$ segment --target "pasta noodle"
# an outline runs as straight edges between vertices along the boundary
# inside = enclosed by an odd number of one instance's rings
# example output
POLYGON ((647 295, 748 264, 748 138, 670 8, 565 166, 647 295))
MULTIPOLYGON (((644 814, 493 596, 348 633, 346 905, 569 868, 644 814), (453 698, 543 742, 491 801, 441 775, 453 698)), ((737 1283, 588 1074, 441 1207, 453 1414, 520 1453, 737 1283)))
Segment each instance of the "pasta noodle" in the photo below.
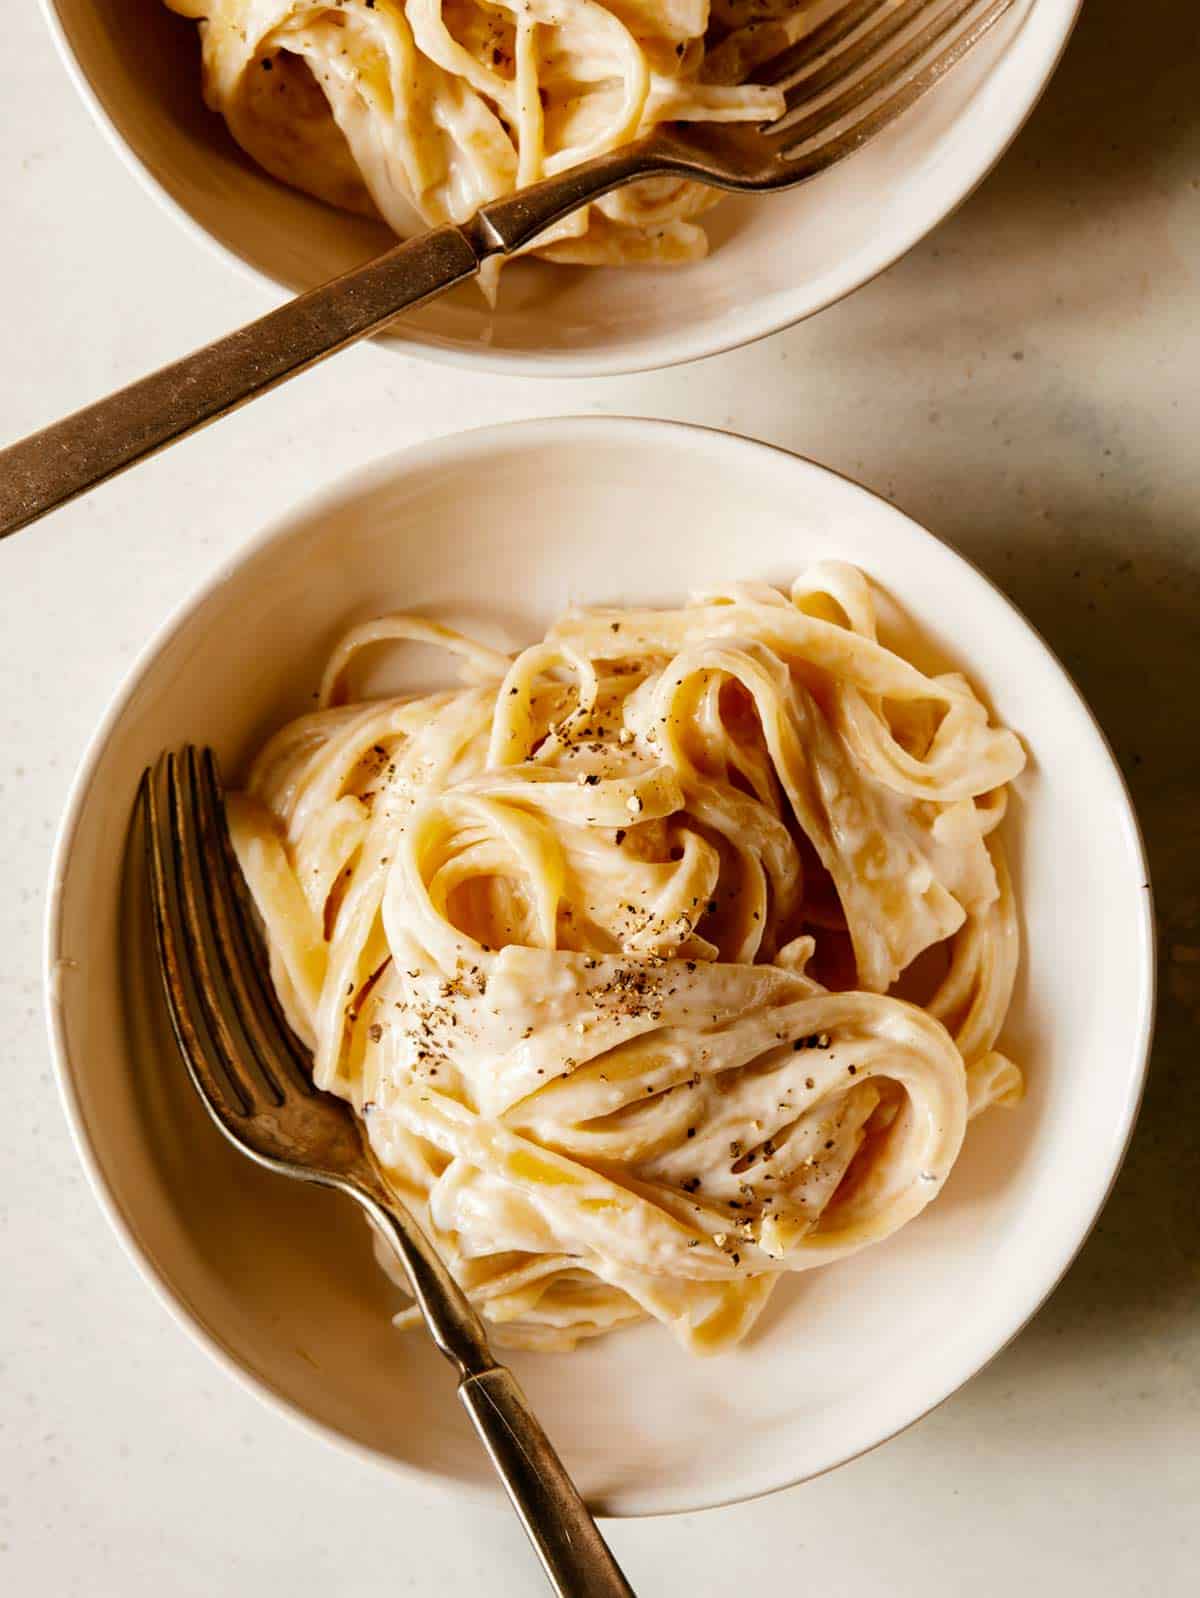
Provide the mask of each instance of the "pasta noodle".
POLYGON ((682 608, 570 612, 538 643, 511 657, 427 620, 395 614, 352 629, 332 656, 314 709, 270 739, 229 808, 233 842, 265 926, 275 985, 297 1032, 313 1050, 315 1081, 355 1106, 385 1177, 430 1230, 453 1271, 504 1342, 556 1349, 651 1315, 694 1351, 723 1349, 746 1334, 781 1275, 834 1261, 893 1234, 937 1196, 957 1158, 969 1115, 1021 1096, 1021 1072, 996 1049, 1018 969, 1018 923, 997 827, 1025 755, 958 674, 927 675, 878 640, 873 593, 860 571, 832 561, 812 567, 787 594, 753 583, 698 597, 682 608), (364 652, 407 641, 440 645, 457 658, 463 685, 423 696, 354 700, 348 686, 364 652), (894 991, 924 980, 923 1006, 894 991))
MULTIPOLYGON (((711 13, 708 0, 165 0, 171 9, 200 23, 205 96, 249 155, 275 177, 344 209, 381 217, 400 237, 449 221, 464 221, 486 202, 629 142, 667 120, 760 122, 782 113, 781 92, 743 83, 749 69, 809 27, 812 5, 789 0, 720 0, 711 13)), ((647 180, 601 199, 558 224, 531 246, 541 257, 577 264, 676 264, 703 256, 707 239, 695 219, 717 201, 715 191, 683 179, 647 180)), ((484 288, 493 291, 499 260, 485 263, 484 288)))

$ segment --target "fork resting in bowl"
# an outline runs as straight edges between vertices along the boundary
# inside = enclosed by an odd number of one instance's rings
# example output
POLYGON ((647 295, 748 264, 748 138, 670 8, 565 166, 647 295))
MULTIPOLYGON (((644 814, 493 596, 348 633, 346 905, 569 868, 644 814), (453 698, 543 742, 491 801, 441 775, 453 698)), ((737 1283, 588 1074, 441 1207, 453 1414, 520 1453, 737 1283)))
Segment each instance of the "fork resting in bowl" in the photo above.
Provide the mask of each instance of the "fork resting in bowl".
POLYGON ((630 1587, 511 1371, 495 1360, 479 1317, 424 1232, 386 1184, 348 1104, 312 1084, 309 1055, 288 1025, 271 982, 249 896, 227 834, 217 762, 211 750, 187 746, 165 754, 143 778, 139 797, 156 946, 164 998, 174 1034, 193 1084, 217 1127, 241 1152, 273 1172, 335 1189, 355 1199, 397 1254, 431 1337, 458 1375, 458 1393, 559 1598, 634 1598, 630 1587))
POLYGON ((0 451, 0 537, 5 536, 386 325, 401 314, 474 277, 485 261, 524 250, 553 224, 606 194, 642 179, 673 176, 732 191, 767 192, 793 188, 814 178, 861 149, 933 88, 1009 10, 1015 0, 845 0, 823 23, 755 68, 754 81, 782 89, 786 110, 768 126, 664 123, 647 136, 484 206, 463 224, 447 224, 404 243, 124 389, 0 451))

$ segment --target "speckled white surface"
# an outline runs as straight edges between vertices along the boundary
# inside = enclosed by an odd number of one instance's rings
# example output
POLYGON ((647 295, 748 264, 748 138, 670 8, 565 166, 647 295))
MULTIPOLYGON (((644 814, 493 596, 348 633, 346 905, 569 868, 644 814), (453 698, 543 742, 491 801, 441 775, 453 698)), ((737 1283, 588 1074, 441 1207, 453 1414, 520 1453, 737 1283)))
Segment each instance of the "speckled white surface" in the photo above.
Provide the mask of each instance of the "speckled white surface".
MULTIPOLYGON (((1092 1598, 1192 1592, 1200 1554, 1200 734, 1200 266, 1200 113, 1194 86, 1200 27, 1194 7, 1166 0, 1127 0, 1090 0, 1064 66, 1019 144, 966 207, 902 264, 849 302, 790 334, 695 368, 588 384, 479 379, 361 348, 0 548, 0 1062, 6 1097, 0 1128, 0 1589, 14 1594, 177 1595, 539 1594, 540 1580, 509 1518, 404 1486, 302 1434, 229 1383, 167 1318, 121 1255, 78 1170, 51 1078, 38 994, 43 892, 51 840, 75 761, 108 696, 152 626, 250 530, 339 471, 396 445, 472 422, 585 409, 663 414, 723 425, 797 448, 886 492, 973 557, 1014 596, 1068 662, 1112 738, 1144 818, 1158 894, 1165 978, 1148 1100, 1129 1161, 1099 1228, 1057 1294, 1013 1347, 935 1415, 879 1452, 807 1487, 743 1508, 611 1528, 613 1541, 639 1594, 705 1598, 752 1586, 845 1598, 1086 1592, 1092 1598)), ((5 325, 0 437, 14 437, 267 307, 265 299, 183 238, 121 169, 80 110, 31 5, 10 5, 0 75, 0 281, 5 325)))

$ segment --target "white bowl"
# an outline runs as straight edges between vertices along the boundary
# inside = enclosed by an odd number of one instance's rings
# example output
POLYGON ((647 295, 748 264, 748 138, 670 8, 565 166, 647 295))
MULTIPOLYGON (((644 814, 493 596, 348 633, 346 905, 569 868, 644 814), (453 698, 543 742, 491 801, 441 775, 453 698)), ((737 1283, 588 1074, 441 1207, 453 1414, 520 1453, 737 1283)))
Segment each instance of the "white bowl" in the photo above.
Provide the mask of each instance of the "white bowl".
POLYGON ((466 622, 507 647, 533 637, 568 603, 665 601, 733 577, 788 581, 809 559, 838 555, 859 563, 883 586, 924 639, 918 659, 965 668, 1031 752, 1008 825, 1027 947, 1006 1046, 1028 1069, 1027 1102, 977 1121, 946 1191, 917 1221, 880 1247, 784 1284, 748 1345, 712 1361, 689 1359, 659 1326, 636 1327, 567 1355, 525 1355, 513 1363, 590 1500, 616 1515, 677 1511, 748 1497, 815 1475, 881 1442, 943 1400, 1011 1339, 1055 1284, 1095 1220, 1128 1142, 1143 1080, 1154 997, 1150 897, 1136 819, 1103 737, 1062 669, 1010 603, 966 562, 887 503, 812 463, 735 437, 667 423, 594 418, 527 422, 433 442, 356 474, 255 541, 159 632, 118 696, 82 765, 56 854, 48 939, 49 1016, 70 1121, 101 1201, 143 1271, 186 1327, 261 1394, 374 1457, 467 1484, 487 1483, 490 1471, 453 1398, 449 1373, 424 1337, 390 1328, 396 1295, 374 1264, 364 1222, 345 1200, 272 1177, 236 1154, 210 1126, 157 1022, 139 880, 123 895, 120 851, 141 769, 167 744, 211 741, 231 772, 271 730, 307 705, 332 642, 347 622, 398 605, 466 622))
MULTIPOLYGON (((471 285, 400 320, 393 336, 404 350, 493 370, 554 376, 607 374, 666 366, 741 345, 800 320, 854 290, 900 257, 962 201, 993 165, 1023 123, 1058 61, 1082 0, 1019 0, 1012 13, 940 87, 871 147, 807 187, 785 195, 727 199, 708 221, 713 250, 706 262, 680 272, 571 269, 524 261, 509 270, 494 313, 471 285)), ((239 153, 220 121, 202 107, 195 27, 166 11, 161 0, 43 0, 78 88, 121 152, 178 219, 256 275, 291 291, 307 289, 380 250, 389 239, 382 226, 340 214, 268 178, 239 153)))

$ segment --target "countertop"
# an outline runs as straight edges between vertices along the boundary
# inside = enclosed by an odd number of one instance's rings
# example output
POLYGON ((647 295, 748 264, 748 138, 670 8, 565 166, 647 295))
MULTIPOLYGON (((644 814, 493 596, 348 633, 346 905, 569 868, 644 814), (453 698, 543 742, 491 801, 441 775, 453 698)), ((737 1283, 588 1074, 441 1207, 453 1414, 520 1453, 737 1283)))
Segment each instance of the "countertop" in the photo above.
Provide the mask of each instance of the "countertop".
MULTIPOLYGON (((1047 635, 1096 709, 1129 780, 1149 839, 1164 975, 1151 1079, 1133 1149, 1100 1224, 1056 1294, 1014 1345, 935 1414, 874 1454, 804 1487, 738 1508, 609 1528, 638 1593, 693 1598, 757 1589, 833 1598, 1081 1593, 1097 1598, 1193 1592, 1200 1555, 1200 753, 1200 121, 1198 12, 1179 0, 1090 0, 1064 64, 1021 139, 974 198, 904 261, 848 301, 787 334, 692 368, 588 383, 478 377, 361 347, 0 547, 0 817, 4 835, 0 930, 0 1173, 0 1588, 15 1595, 325 1598, 382 1593, 535 1595, 544 1590, 519 1531, 502 1509, 476 1510, 336 1453, 238 1389, 170 1320, 129 1265, 94 1201, 72 1148, 52 1077, 40 1001, 41 922, 50 848, 75 764, 103 707, 153 626, 251 532, 334 475, 396 446, 473 422, 578 410, 644 413, 717 424, 800 450, 881 490, 980 563, 1047 635)), ((269 297, 196 247, 128 176, 81 109, 33 5, 8 5, 0 76, 0 298, 5 323, 0 437, 12 439, 266 309, 269 297)))

